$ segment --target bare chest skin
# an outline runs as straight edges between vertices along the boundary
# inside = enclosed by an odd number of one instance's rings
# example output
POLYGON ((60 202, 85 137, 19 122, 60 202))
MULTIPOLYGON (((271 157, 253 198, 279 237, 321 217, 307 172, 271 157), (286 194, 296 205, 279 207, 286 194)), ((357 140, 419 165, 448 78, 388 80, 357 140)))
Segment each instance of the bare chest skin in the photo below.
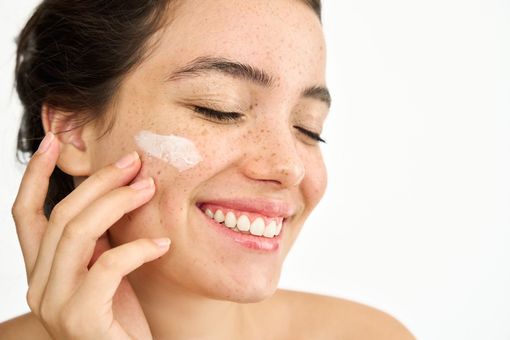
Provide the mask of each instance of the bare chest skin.
POLYGON ((283 340, 290 339, 298 340, 305 339, 335 339, 334 334, 327 331, 328 325, 324 325, 324 321, 321 316, 325 311, 319 300, 311 297, 304 293, 285 290, 278 290, 271 298, 252 306, 252 320, 256 320, 250 327, 250 333, 244 335, 251 339, 283 340))
MULTIPOLYGON (((270 298, 259 303, 247 305, 250 322, 239 336, 244 340, 299 340, 303 339, 334 340, 368 340, 372 339, 411 340, 415 338, 406 328, 390 315, 365 305, 343 299, 308 293, 284 290, 280 289, 270 298)), ((26 339, 52 340, 41 324, 32 314, 28 313, 0 324, 0 334, 3 340, 26 339)), ((225 336, 218 337, 212 334, 210 338, 197 340, 224 340, 225 336)))
POLYGON ((278 290, 273 297, 254 306, 254 312, 257 316, 258 327, 251 328, 253 332, 248 336, 249 339, 288 340, 314 339, 327 340, 382 340, 386 339, 397 340, 411 340, 415 338, 401 323, 391 316, 374 308, 348 300, 327 296, 309 293, 285 290, 278 290))

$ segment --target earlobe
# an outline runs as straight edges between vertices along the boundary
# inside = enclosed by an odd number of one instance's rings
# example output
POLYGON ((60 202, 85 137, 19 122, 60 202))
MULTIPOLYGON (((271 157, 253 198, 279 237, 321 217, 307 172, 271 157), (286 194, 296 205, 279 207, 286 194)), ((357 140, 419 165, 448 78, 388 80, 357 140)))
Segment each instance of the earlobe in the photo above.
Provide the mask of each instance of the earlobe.
POLYGON ((72 176, 90 176, 92 167, 91 146, 88 145, 92 135, 92 127, 90 124, 78 125, 76 120, 77 114, 68 113, 57 110, 45 104, 42 107, 41 117, 43 126, 46 133, 50 131, 54 133, 61 143, 59 158, 56 165, 64 172, 72 176))

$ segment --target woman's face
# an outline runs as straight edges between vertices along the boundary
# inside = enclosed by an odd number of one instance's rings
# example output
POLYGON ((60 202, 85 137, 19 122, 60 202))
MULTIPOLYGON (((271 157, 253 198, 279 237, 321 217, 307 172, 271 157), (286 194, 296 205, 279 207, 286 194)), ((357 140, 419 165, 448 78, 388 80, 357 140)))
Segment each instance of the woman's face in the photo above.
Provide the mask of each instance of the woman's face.
POLYGON ((259 301, 273 294, 277 286, 283 262, 307 217, 323 195, 327 179, 319 144, 295 126, 320 134, 329 106, 316 95, 302 95, 303 90, 311 86, 325 84, 325 45, 320 23, 314 12, 300 1, 280 0, 187 0, 177 10, 174 21, 157 35, 157 44, 150 57, 126 77, 109 114, 115 117, 113 129, 94 145, 94 169, 98 169, 132 150, 137 150, 143 162, 139 176, 153 176, 156 184, 156 194, 148 203, 127 215, 110 229, 110 240, 115 245, 146 237, 171 237, 171 249, 162 258, 145 265, 139 270, 148 282, 161 282, 165 285, 184 288, 205 296, 243 302, 259 301), (244 210, 254 210, 248 216, 265 215, 259 209, 265 205, 282 211, 274 213, 286 218, 274 250, 251 249, 229 237, 198 207, 211 201, 223 207, 225 212, 234 207, 238 218, 244 210), (202 160, 192 168, 182 171, 165 161, 147 154, 136 142, 136 136, 142 131, 185 138, 195 144, 202 160), (205 61, 217 58, 250 65, 267 73, 273 79, 270 85, 243 77, 235 67, 174 75, 198 58, 205 61), (240 113, 242 118, 223 122, 194 111, 195 106, 212 108, 219 111, 240 113), (247 207, 235 206, 241 202, 248 203, 247 207))

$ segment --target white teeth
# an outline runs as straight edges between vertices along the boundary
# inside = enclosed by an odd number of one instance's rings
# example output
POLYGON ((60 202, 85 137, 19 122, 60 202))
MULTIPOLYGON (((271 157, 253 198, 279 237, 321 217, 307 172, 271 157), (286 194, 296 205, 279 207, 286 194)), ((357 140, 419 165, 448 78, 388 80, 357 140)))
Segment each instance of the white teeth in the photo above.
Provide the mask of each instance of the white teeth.
POLYGON ((223 223, 221 222, 225 221, 225 217, 223 212, 222 211, 218 209, 218 211, 217 209, 214 215, 214 219, 219 223, 223 223))
POLYGON ((283 220, 280 220, 276 228, 276 230, 275 235, 279 235, 281 231, 282 227, 283 220))
POLYGON ((245 215, 241 215, 238 220, 237 223, 237 228, 241 231, 249 231, 250 229, 250 222, 247 216, 245 215))
POLYGON ((257 217, 253 222, 250 227, 250 233, 253 235, 260 236, 264 233, 265 225, 264 221, 261 217, 257 217))
POLYGON ((229 211, 226 215, 226 217, 224 223, 226 227, 232 228, 236 227, 237 220, 234 213, 230 212, 229 211))
POLYGON ((213 218, 214 216, 214 215, 210 209, 206 209, 206 210, 205 212, 208 217, 213 218))
POLYGON ((230 211, 225 215, 222 210, 218 209, 214 213, 207 207, 205 214, 219 223, 224 223, 225 226, 236 231, 250 232, 252 235, 261 236, 268 238, 272 238, 279 235, 282 228, 283 220, 279 218, 279 223, 272 219, 266 227, 263 217, 257 217, 251 224, 249 219, 246 215, 242 215, 237 219, 235 214, 230 211))
POLYGON ((277 226, 275 221, 273 219, 266 227, 263 234, 264 237, 271 238, 276 234, 276 230, 277 226))

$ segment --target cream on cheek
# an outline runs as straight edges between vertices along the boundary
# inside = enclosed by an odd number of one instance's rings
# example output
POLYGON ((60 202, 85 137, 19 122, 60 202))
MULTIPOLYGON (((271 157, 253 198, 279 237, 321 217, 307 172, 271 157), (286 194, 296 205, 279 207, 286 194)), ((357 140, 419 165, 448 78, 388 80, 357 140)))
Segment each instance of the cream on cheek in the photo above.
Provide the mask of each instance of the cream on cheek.
POLYGON ((150 156, 158 158, 168 163, 174 167, 180 172, 191 169, 197 165, 202 161, 202 158, 194 143, 190 140, 183 137, 172 135, 161 135, 153 133, 149 131, 142 130, 135 136, 135 140, 138 146, 146 153, 150 156))

